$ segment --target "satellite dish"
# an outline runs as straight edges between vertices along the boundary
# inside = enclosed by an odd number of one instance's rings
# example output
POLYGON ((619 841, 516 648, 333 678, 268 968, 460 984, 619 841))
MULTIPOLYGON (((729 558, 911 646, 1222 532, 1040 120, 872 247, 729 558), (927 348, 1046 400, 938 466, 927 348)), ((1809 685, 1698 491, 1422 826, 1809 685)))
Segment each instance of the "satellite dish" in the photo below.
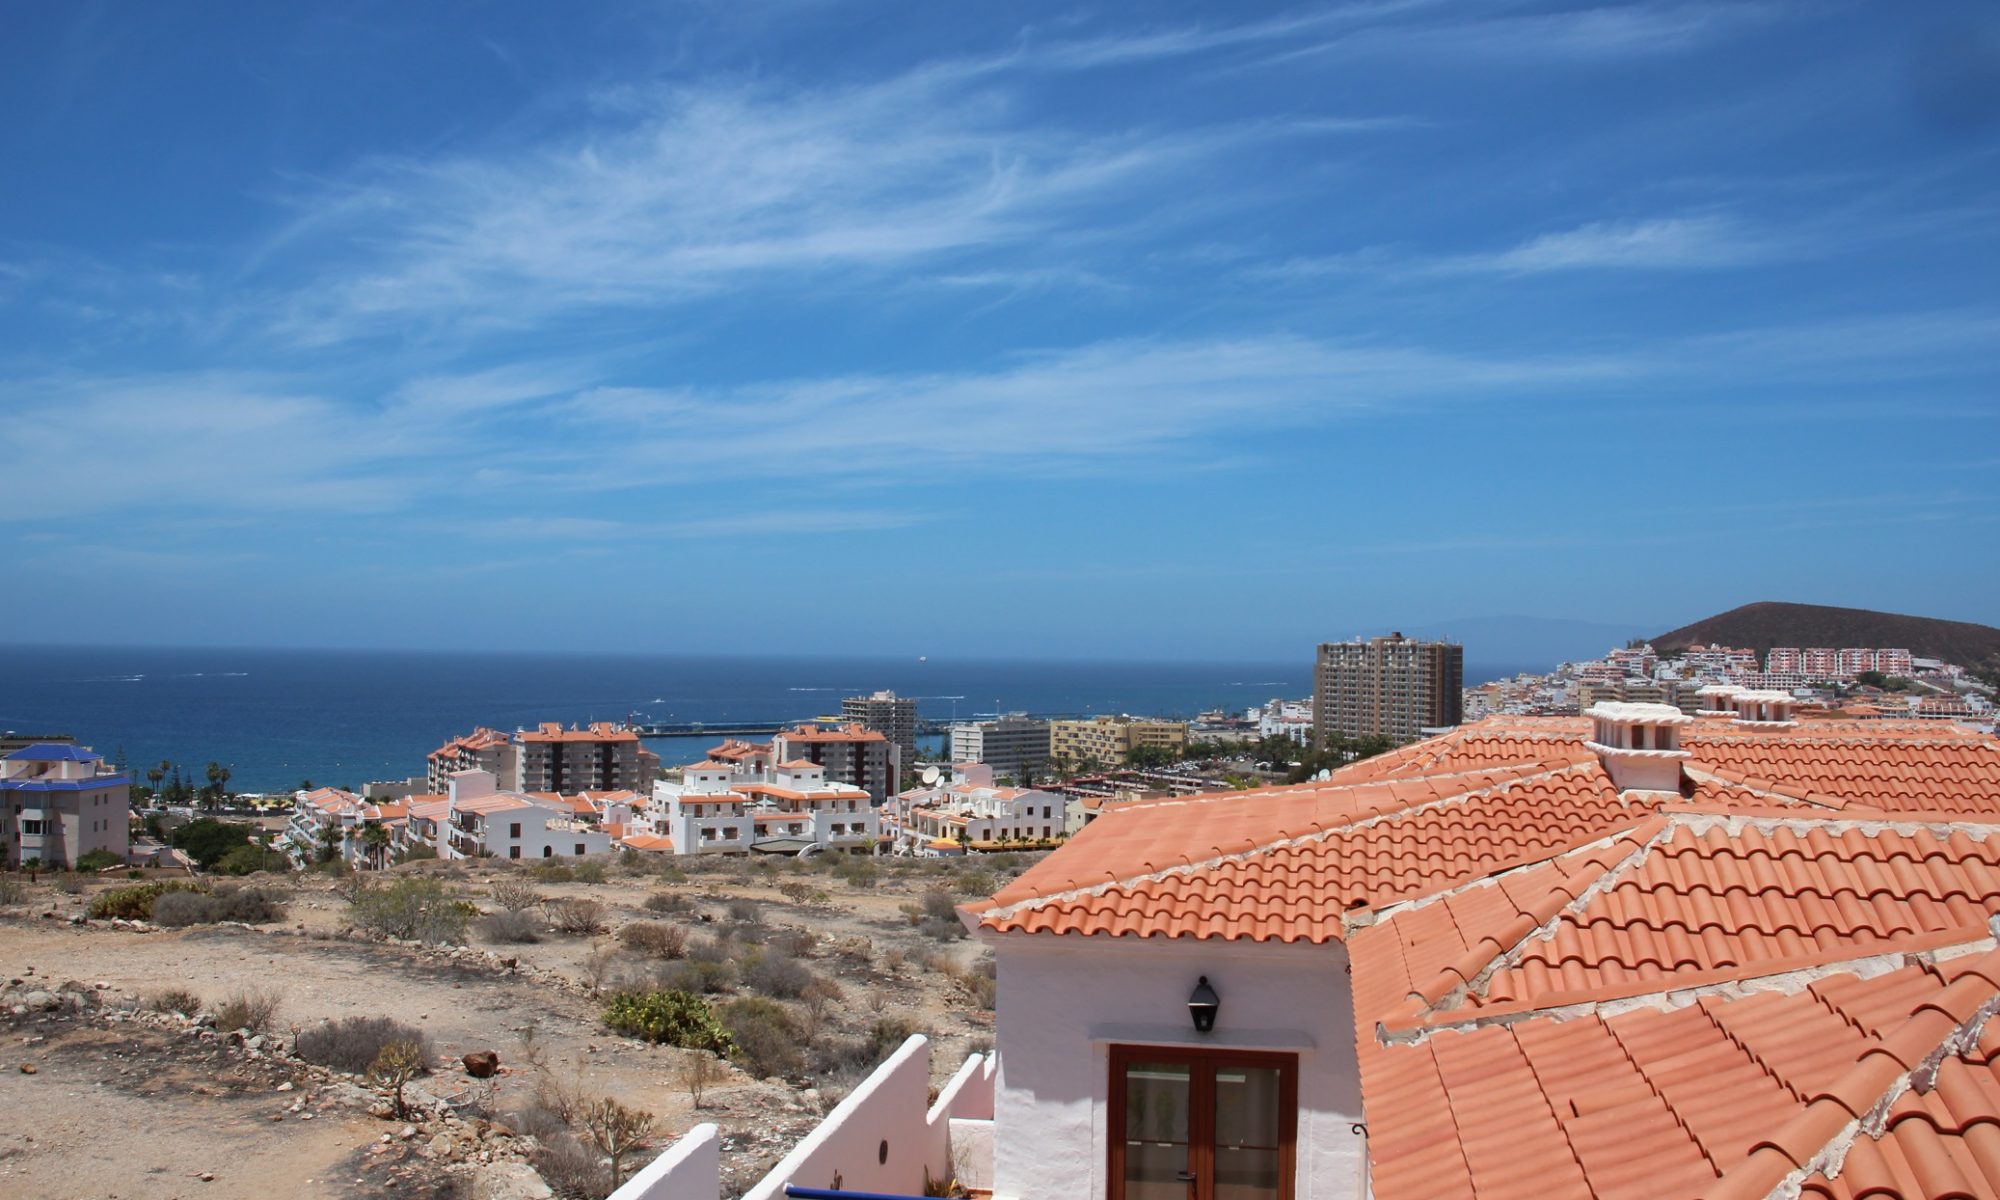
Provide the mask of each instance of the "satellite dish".
POLYGON ((1326 781, 1330 780, 1331 773, 1330 769, 1323 769, 1314 777, 1318 781, 1326 781))
POLYGON ((923 782, 927 785, 934 785, 940 780, 940 771, 934 766, 929 766, 924 769, 921 776, 923 782))

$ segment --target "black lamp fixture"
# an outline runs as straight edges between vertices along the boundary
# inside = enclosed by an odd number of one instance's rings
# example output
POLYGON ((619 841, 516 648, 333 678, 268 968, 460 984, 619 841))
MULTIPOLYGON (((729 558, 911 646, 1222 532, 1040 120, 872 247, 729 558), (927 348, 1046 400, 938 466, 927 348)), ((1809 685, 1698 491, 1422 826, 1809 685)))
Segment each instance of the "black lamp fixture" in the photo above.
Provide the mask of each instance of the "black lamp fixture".
POLYGON ((1197 985, 1189 997, 1188 1007, 1195 1029, 1199 1033, 1212 1032, 1219 1007, 1219 997, 1205 975, 1199 978, 1197 985))

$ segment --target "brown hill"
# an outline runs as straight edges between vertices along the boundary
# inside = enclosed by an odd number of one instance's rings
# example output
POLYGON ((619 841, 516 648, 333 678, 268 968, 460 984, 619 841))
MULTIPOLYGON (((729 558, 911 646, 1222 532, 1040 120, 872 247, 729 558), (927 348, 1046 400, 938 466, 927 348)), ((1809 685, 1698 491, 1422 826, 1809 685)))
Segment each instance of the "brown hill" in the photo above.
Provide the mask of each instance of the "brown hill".
POLYGON ((1651 642, 1663 652, 1706 643, 1753 648, 1761 655, 1773 646, 1870 647, 1908 648, 1915 656, 1935 658, 1971 668, 2000 669, 2000 627, 1847 608, 1777 602, 1756 602, 1722 613, 1655 637, 1651 642))

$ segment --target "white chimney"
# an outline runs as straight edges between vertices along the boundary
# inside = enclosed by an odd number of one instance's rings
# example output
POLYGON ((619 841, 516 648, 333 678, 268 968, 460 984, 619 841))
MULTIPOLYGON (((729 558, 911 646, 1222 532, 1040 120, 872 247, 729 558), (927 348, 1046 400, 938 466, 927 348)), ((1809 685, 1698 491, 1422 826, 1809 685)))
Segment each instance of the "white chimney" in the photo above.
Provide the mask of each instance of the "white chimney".
POLYGON ((1697 693, 1701 705, 1697 715, 1706 716, 1723 716, 1732 717, 1737 714, 1733 704, 1733 697, 1743 689, 1731 684, 1710 684, 1699 689, 1697 693))
POLYGON ((1680 794, 1682 761, 1690 756, 1679 745, 1679 730, 1694 720, 1672 705, 1652 703, 1606 702, 1595 705, 1585 714, 1594 721, 1593 738, 1586 746, 1598 754, 1615 786, 1622 792, 1646 791, 1680 794))
POLYGON ((1788 693, 1777 691, 1746 691, 1738 691, 1731 699, 1735 714, 1735 724, 1748 727, 1777 729, 1790 728, 1795 724, 1792 713, 1797 699, 1788 693))

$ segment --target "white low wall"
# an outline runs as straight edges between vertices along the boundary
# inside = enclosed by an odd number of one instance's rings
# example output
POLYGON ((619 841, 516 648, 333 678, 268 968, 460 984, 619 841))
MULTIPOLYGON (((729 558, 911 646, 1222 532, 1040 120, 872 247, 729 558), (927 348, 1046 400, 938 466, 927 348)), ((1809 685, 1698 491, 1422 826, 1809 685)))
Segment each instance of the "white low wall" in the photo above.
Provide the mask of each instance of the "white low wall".
MULTIPOLYGON (((963 1182, 990 1180, 997 1059, 972 1054, 929 1106, 930 1054, 927 1038, 912 1035, 744 1196, 744 1200, 782 1200, 787 1185, 916 1196, 922 1194, 926 1175, 938 1180, 957 1177, 963 1182)), ((610 1200, 719 1200, 719 1133, 713 1124, 697 1126, 613 1194, 610 1200)))
POLYGON ((720 1137, 718 1127, 710 1122, 694 1126, 681 1138, 611 1195, 610 1200, 720 1200, 720 1137))

